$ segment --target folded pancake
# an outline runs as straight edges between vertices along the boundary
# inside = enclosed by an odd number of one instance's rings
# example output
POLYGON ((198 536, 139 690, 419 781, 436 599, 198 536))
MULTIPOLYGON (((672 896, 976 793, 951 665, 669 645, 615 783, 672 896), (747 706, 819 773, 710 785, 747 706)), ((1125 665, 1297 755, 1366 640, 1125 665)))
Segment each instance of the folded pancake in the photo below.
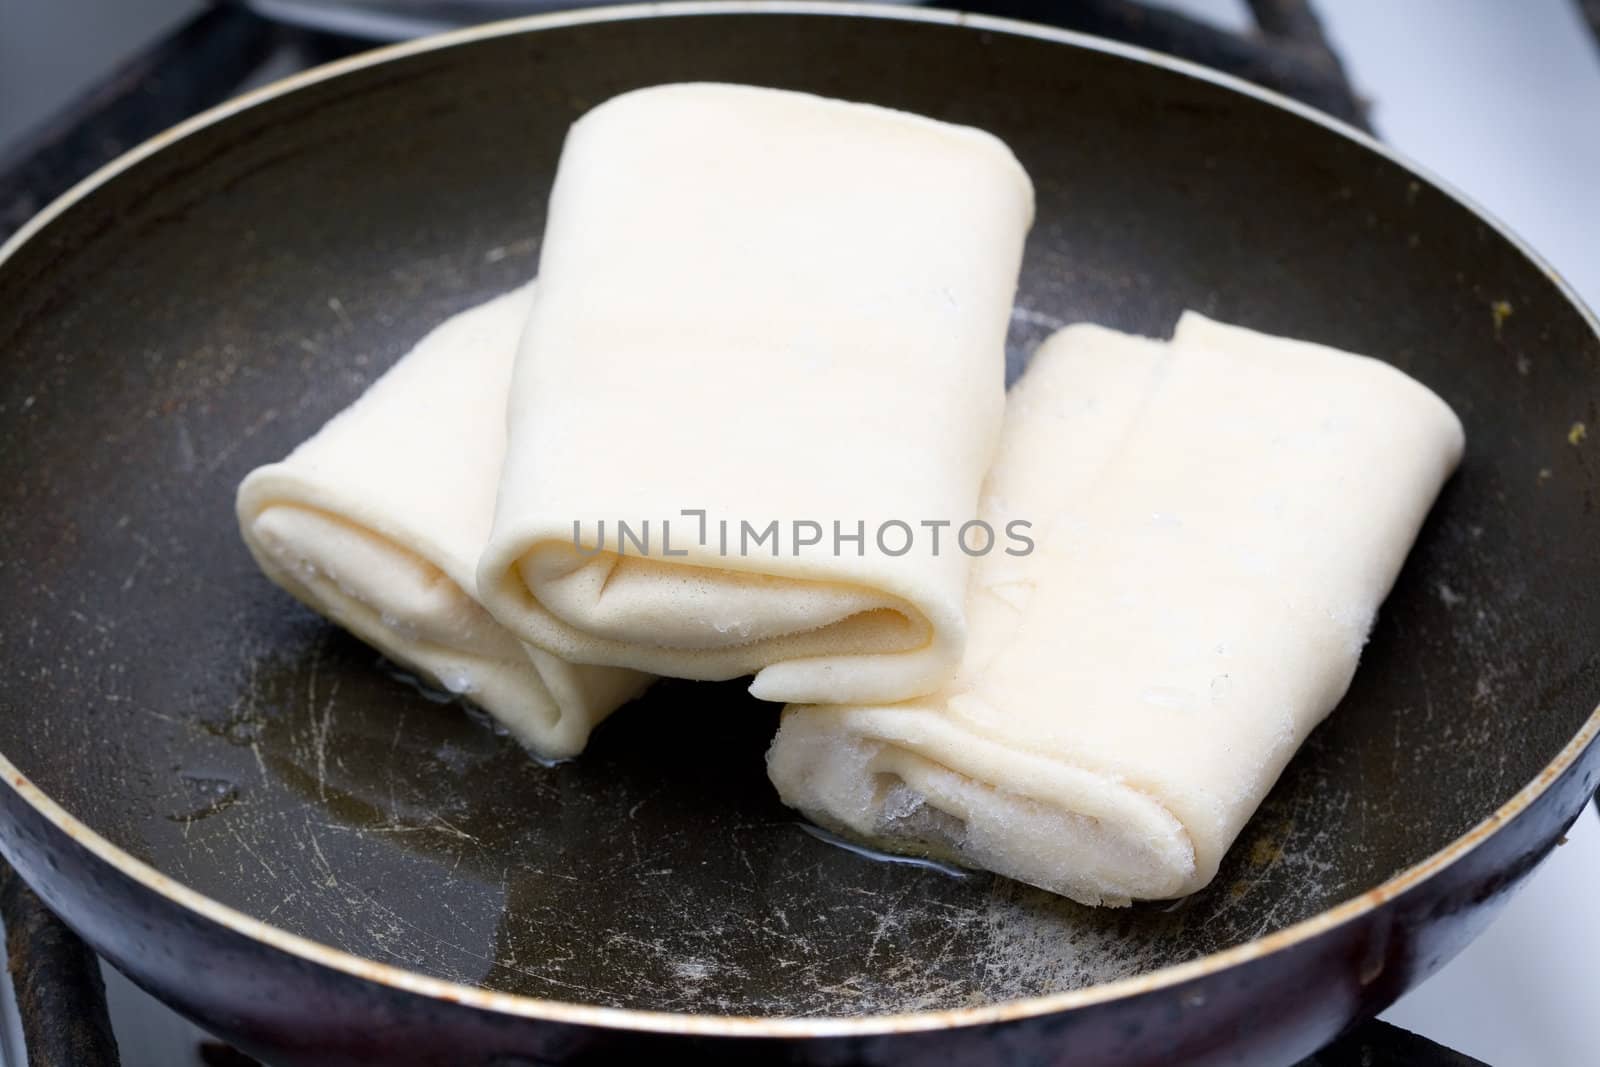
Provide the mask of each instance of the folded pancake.
POLYGON ((978 491, 996 445, 1003 408, 1003 346, 1032 204, 1031 182, 1005 145, 987 133, 872 106, 742 86, 688 84, 629 92, 592 110, 569 131, 550 202, 537 293, 515 373, 509 416, 509 446, 493 531, 478 574, 485 604, 521 638, 576 662, 611 664, 697 680, 756 674, 751 692, 771 701, 897 700, 932 691, 952 674, 964 640, 963 601, 971 557, 951 546, 955 529, 975 517, 978 491))
POLYGON ((523 644, 495 622, 476 599, 475 567, 491 523, 505 436, 503 415, 513 359, 531 295, 527 286, 457 315, 433 331, 360 397, 282 461, 256 469, 243 480, 236 500, 244 541, 266 575, 297 598, 411 670, 484 708, 530 749, 548 758, 575 755, 599 720, 643 689, 648 677, 632 671, 575 665, 523 644))
POLYGON ((1020 516, 1034 523, 1034 552, 978 559, 967 599, 971 638, 958 676, 936 696, 891 706, 789 707, 769 754, 769 774, 785 801, 824 825, 890 850, 926 854, 995 871, 1093 905, 1182 896, 1201 888, 1305 737, 1345 694, 1370 628, 1439 489, 1460 460, 1464 434, 1452 410, 1428 389, 1386 364, 1317 345, 1260 335, 1188 313, 1169 344, 1073 325, 1048 340, 1011 394, 999 457, 985 487, 983 510, 996 525, 1020 516))

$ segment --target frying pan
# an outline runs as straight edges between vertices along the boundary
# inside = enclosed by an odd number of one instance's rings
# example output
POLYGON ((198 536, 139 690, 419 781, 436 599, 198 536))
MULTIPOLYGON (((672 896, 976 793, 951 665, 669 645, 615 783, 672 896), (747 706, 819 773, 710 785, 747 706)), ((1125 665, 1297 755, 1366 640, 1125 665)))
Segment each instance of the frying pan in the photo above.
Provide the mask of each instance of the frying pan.
POLYGON ((1581 809, 1600 774, 1597 513, 1597 327, 1558 278, 1493 221, 1371 140, 1278 97, 1155 54, 1022 24, 893 8, 695 3, 533 18, 398 47, 297 77, 200 117, 124 157, 49 208, 0 252, 0 664, 0 852, 76 931, 135 982, 272 1064, 605 1064, 686 1051, 702 1062, 812 1062, 1284 1063, 1306 1054, 1436 969, 1480 930, 1581 809), (775 800, 762 768, 776 713, 731 686, 665 682, 607 723, 581 761, 542 767, 456 705, 442 704, 265 583, 237 540, 231 494, 241 475, 308 436, 438 321, 535 273, 543 206, 565 128, 589 106, 634 86, 689 78, 755 82, 886 104, 990 129, 1012 145, 1037 182, 1038 202, 1007 359, 1012 376, 1052 327, 1079 318, 1160 335, 1183 309, 1384 357, 1438 390, 1465 419, 1470 444, 1382 613, 1349 696, 1293 762, 1208 889, 1180 902, 1090 910, 1000 879, 869 859, 813 836, 775 800))

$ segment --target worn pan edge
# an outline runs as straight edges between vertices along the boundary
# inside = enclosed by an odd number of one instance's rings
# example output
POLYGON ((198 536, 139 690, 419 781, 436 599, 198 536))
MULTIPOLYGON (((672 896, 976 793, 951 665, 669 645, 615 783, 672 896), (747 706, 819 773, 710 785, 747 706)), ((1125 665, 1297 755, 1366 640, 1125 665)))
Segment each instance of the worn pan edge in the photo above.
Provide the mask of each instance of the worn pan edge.
MULTIPOLYGON (((237 934, 312 963, 399 990, 493 1012, 564 1023, 669 1034, 769 1038, 856 1036, 989 1024, 1071 1010, 1164 989, 1267 956, 1350 923, 1463 859, 1499 828, 1526 810, 1600 737, 1599 706, 1559 754, 1505 804, 1445 848, 1356 897, 1299 923, 1227 950, 1142 975, 1081 989, 977 1007, 862 1017, 774 1018, 685 1014, 602 1007, 499 992, 440 979, 359 957, 250 917, 164 875, 87 827, 31 782, 0 752, 0 778, 22 801, 96 857, 158 895, 237 934)), ((1294 114, 1361 145, 1437 188, 1485 223, 1542 272, 1599 338, 1600 321, 1558 272, 1502 222, 1462 192, 1364 132, 1290 98, 1204 66, 1141 47, 1021 21, 945 11, 836 0, 694 0, 690 2, 635 4, 537 15, 497 22, 380 48, 287 77, 208 110, 161 133, 110 162, 49 204, 0 247, 0 266, 58 217, 133 165, 185 137, 257 105, 322 81, 405 57, 492 38, 572 25, 664 17, 735 14, 802 14, 889 19, 959 26, 1055 42, 1149 64, 1235 91, 1294 114)))

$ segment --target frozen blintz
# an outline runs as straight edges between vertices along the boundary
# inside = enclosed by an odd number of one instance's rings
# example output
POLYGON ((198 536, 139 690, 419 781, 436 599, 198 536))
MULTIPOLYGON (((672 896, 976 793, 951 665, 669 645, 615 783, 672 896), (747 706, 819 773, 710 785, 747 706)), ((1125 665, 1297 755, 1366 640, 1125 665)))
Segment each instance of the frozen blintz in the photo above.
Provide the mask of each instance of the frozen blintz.
POLYGON ((516 346, 531 295, 525 287, 455 316, 428 335, 355 402, 280 462, 257 468, 240 485, 236 508, 245 543, 267 576, 297 598, 402 664, 483 707, 532 750, 549 758, 575 755, 599 720, 643 689, 648 677, 628 670, 572 665, 518 641, 491 618, 475 597, 475 565, 489 531, 504 440, 504 407, 516 346))
POLYGON ((892 706, 790 707, 769 754, 769 773, 783 798, 821 823, 891 850, 931 854, 999 872, 1090 904, 1176 897, 1201 888, 1302 741, 1345 693, 1373 619, 1443 482, 1459 463, 1464 433, 1448 406, 1422 385, 1382 362, 1185 316, 1171 345, 1076 325, 1049 339, 1011 395, 1001 450, 984 492, 990 522, 1021 516, 1034 522, 1035 552, 978 559, 968 599, 971 639, 958 676, 936 697, 892 706))
POLYGON ((979 487, 993 456, 1003 410, 1003 345, 1033 203, 1030 180, 1005 145, 984 132, 868 105, 751 87, 691 83, 628 92, 590 111, 568 133, 549 207, 539 285, 512 384, 508 451, 492 535, 478 574, 484 602, 519 637, 573 661, 621 665, 681 678, 722 679, 753 673, 756 696, 781 701, 892 701, 930 692, 951 676, 964 642, 963 603, 971 559, 945 539, 936 553, 926 522, 959 525, 975 517, 979 487), (619 520, 635 534, 648 523, 648 547, 619 538, 619 520), (759 536, 777 523, 777 542, 740 539, 744 522, 759 536), (909 525, 916 540, 902 555, 903 534, 892 522, 909 525))

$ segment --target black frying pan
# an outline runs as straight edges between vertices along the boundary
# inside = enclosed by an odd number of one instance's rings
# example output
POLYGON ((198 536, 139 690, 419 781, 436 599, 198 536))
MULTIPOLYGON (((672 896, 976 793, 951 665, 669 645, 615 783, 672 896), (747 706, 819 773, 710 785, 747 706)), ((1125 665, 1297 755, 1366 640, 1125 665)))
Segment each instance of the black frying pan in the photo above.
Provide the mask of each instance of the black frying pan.
POLYGON ((1244 85, 1138 51, 1017 24, 884 9, 731 7, 601 12, 507 24, 361 58, 298 78, 195 121, 123 159, 48 210, 0 254, 0 752, 0 851, 75 929, 133 979, 245 1048, 279 1063, 513 1064, 597 1061, 691 1046, 704 1063, 768 1053, 804 1062, 946 1061, 985 1055, 1088 1064, 1286 1063, 1386 1004, 1461 948, 1552 844, 1595 788, 1600 671, 1597 442, 1575 424, 1597 424, 1597 329, 1556 277, 1495 225, 1372 142, 1244 85), (542 209, 565 127, 588 107, 627 88, 688 78, 755 82, 871 101, 989 128, 1009 142, 1035 178, 1039 200, 1009 353, 1012 373, 1055 323, 1080 319, 1161 334, 1183 309, 1386 357, 1442 393, 1468 425, 1469 457, 1437 506, 1381 618, 1350 696, 1300 753, 1207 890, 1179 903, 1092 911, 996 878, 871 861, 810 836, 773 797, 762 764, 776 714, 731 686, 664 683, 601 729, 583 760, 551 769, 382 668, 371 651, 296 606, 258 575, 236 536, 231 495, 240 476, 306 437, 436 322, 535 273, 542 209))

